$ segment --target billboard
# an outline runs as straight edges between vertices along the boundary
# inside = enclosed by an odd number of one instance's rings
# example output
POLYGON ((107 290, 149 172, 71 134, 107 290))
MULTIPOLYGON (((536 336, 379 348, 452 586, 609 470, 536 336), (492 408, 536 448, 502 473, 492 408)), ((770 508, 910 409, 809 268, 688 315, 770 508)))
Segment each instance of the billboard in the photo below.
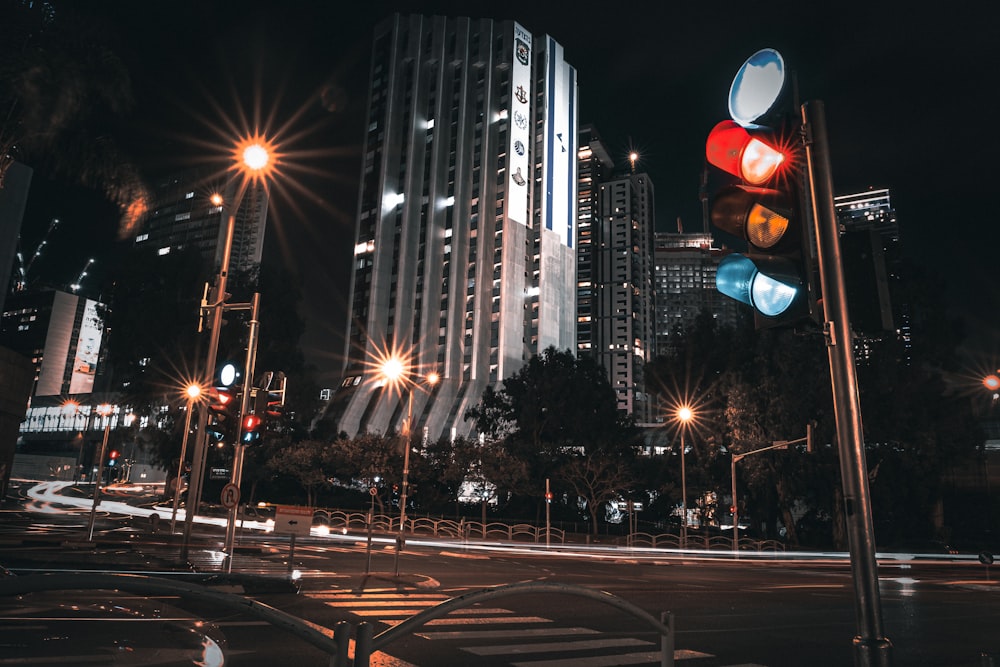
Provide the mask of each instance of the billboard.
POLYGON ((576 147, 577 143, 576 130, 576 71, 563 60, 563 48, 550 37, 546 37, 546 54, 545 97, 548 105, 545 121, 544 157, 543 215, 545 228, 557 233, 563 245, 573 248, 575 235, 576 147))
POLYGON ((528 149, 532 137, 531 88, 531 63, 532 35, 515 21, 513 25, 514 33, 514 52, 511 67, 511 108, 509 124, 507 208, 509 219, 522 224, 527 224, 529 209, 530 166, 528 149))
POLYGON ((97 310, 98 302, 87 298, 85 303, 75 355, 73 362, 69 390, 69 394, 92 393, 103 333, 103 324, 97 310))

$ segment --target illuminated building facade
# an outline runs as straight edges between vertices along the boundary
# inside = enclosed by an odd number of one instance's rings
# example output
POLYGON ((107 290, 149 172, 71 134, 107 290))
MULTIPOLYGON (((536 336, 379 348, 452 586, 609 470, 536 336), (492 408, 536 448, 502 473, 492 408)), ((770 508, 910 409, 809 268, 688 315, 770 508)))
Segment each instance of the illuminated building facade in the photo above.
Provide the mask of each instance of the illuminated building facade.
POLYGON ((576 224, 577 90, 575 70, 563 60, 563 48, 548 35, 534 35, 514 21, 394 15, 375 28, 368 111, 352 273, 350 311, 343 381, 331 405, 343 433, 400 431, 411 405, 408 396, 379 386, 378 359, 393 350, 404 355, 415 383, 434 371, 442 380, 411 392, 414 426, 429 437, 471 435, 474 427, 463 414, 480 401, 483 391, 515 373, 532 357, 550 346, 563 350, 576 347, 576 224))

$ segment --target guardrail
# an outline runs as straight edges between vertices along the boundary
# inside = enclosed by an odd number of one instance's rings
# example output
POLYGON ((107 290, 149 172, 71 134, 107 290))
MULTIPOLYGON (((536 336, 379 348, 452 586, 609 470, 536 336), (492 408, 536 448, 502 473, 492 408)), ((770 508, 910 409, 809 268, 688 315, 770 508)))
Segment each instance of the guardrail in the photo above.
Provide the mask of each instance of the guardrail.
MULTIPOLYGON (((0 595, 19 595, 33 592, 67 590, 124 590, 143 595, 175 595, 213 604, 260 619, 288 632, 328 654, 330 667, 349 667, 352 663, 348 655, 353 626, 345 621, 338 623, 332 631, 255 600, 235 594, 207 589, 203 586, 143 575, 98 573, 87 572, 39 574, 21 577, 5 577, 0 580, 0 595)), ((372 652, 413 633, 432 620, 485 601, 507 596, 543 593, 556 593, 586 598, 610 605, 642 621, 661 635, 661 667, 672 667, 674 663, 674 624, 672 615, 664 612, 658 620, 641 608, 613 594, 572 585, 549 582, 522 582, 472 592, 446 601, 423 611, 374 637, 372 623, 363 622, 356 628, 354 667, 369 667, 372 652)))
MULTIPOLYGON (((541 543, 546 541, 546 528, 524 523, 510 524, 499 522, 486 523, 471 521, 407 516, 404 533, 415 535, 430 535, 436 537, 521 540, 526 542, 541 543)), ((367 512, 319 509, 315 509, 313 520, 328 526, 332 531, 338 529, 363 531, 368 529, 367 512)), ((399 532, 399 517, 382 514, 374 514, 372 520, 372 530, 391 533, 399 532)), ((558 528, 550 528, 548 534, 550 542, 565 543, 566 532, 558 528)))

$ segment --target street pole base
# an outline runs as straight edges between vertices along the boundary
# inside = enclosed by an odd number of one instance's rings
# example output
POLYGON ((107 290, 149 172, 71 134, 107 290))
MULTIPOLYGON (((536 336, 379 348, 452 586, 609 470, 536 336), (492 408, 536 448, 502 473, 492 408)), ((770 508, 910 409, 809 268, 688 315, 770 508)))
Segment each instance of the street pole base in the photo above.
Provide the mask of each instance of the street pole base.
POLYGON ((892 645, 890 640, 884 637, 874 638, 863 638, 858 636, 853 639, 854 649, 854 664, 858 667, 892 667, 892 645))

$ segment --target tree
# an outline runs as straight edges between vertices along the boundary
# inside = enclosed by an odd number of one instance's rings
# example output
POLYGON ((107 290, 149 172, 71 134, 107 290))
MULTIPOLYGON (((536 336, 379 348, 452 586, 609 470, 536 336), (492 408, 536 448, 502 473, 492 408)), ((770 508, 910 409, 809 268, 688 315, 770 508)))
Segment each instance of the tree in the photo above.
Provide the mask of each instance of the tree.
POLYGON ((599 509, 607 502, 621 497, 622 493, 631 487, 634 478, 629 468, 629 461, 624 460, 621 456, 600 451, 594 451, 589 454, 571 456, 560 468, 560 477, 568 483, 585 503, 591 520, 591 529, 594 536, 598 535, 598 525, 599 509))
POLYGON ((304 440, 293 443, 288 443, 279 451, 273 452, 268 466, 277 474, 289 476, 297 482, 306 493, 306 506, 315 507, 318 490, 330 486, 331 472, 329 468, 328 444, 320 441, 312 440, 304 440))
POLYGON ((466 418, 475 420, 477 431, 502 442, 510 455, 527 466, 531 482, 536 484, 548 477, 553 477, 561 462, 573 451, 580 450, 584 452, 614 446, 627 449, 636 443, 637 432, 630 417, 619 413, 615 393, 609 382, 605 371, 589 358, 577 360, 570 351, 559 351, 552 347, 535 356, 513 376, 504 380, 502 391, 486 390, 479 404, 467 412, 466 418))
POLYGON ((103 27, 75 12, 69 4, 56 9, 53 3, 1 0, 4 19, 0 24, 0 44, 4 44, 4 58, 0 60, 0 188, 9 165, 18 159, 49 175, 100 190, 122 213, 123 230, 133 231, 147 204, 146 188, 131 160, 123 152, 113 137, 134 103, 129 72, 122 60, 101 42, 103 27))

